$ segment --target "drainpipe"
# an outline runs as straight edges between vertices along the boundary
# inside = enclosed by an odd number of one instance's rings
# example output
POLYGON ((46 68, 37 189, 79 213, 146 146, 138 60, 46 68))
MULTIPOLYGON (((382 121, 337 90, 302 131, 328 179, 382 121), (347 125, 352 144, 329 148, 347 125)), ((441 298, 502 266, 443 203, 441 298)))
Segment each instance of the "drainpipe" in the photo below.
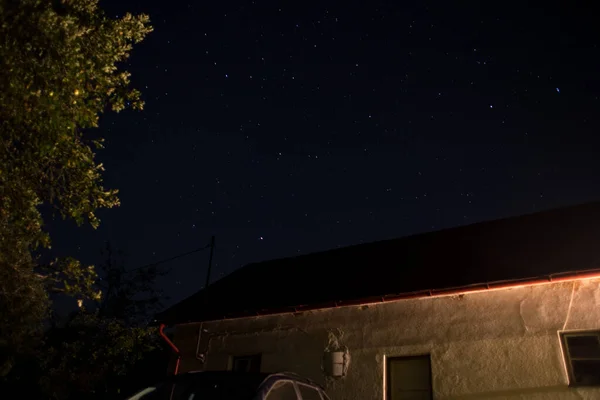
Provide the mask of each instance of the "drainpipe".
POLYGON ((168 338, 164 332, 165 324, 160 324, 159 330, 159 334, 171 348, 177 356, 175 368, 174 372, 174 376, 178 374, 181 358, 181 354, 179 350, 173 342, 168 338))

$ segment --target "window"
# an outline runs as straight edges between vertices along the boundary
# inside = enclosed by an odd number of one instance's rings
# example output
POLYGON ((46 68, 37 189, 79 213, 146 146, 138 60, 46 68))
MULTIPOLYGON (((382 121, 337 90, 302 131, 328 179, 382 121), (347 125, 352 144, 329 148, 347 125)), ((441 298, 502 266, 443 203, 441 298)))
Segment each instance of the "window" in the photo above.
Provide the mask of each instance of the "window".
POLYGON ((298 383, 298 386, 302 400, 322 400, 321 396, 318 390, 317 389, 310 386, 304 384, 298 383))
POLYGON ((236 372, 260 372, 261 357, 260 353, 256 355, 240 356, 234 356, 232 362, 232 370, 236 372))
POLYGON ((429 354, 422 356, 391 358, 387 358, 387 400, 429 400, 433 399, 432 395, 431 374, 431 363, 429 354))
POLYGON ((575 386, 583 386, 600 385, 600 331, 592 331, 590 332, 569 332, 561 333, 561 339, 565 357, 569 377, 570 385, 575 386))
POLYGON ((298 400, 298 399, 294 385, 291 381, 278 381, 270 390, 266 396, 266 400, 298 400))

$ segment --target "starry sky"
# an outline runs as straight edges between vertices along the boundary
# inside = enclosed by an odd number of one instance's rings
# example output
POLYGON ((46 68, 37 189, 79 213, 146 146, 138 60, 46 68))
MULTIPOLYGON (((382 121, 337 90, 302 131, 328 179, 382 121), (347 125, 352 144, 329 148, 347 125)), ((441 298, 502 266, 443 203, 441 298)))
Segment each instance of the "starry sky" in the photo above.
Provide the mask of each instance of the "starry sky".
MULTIPOLYGON (((105 186, 120 189, 121 208, 100 212, 103 223, 98 230, 75 228, 74 223, 50 222, 56 256, 71 254, 88 263, 101 263, 100 250, 107 240, 126 253, 126 264, 132 268, 183 253, 208 244, 211 234, 216 236, 212 281, 248 263, 397 237, 600 199, 599 30, 590 7, 542 2, 538 5, 506 2, 390 1, 312 1, 234 0, 219 2, 132 0, 101 0, 100 4, 110 16, 144 12, 150 15, 155 31, 134 50, 128 64, 134 85, 144 92, 145 111, 108 114, 101 119, 99 134, 107 138, 107 148, 97 155, 106 167, 105 186)), ((170 263, 173 271, 158 283, 175 303, 204 286, 209 252, 203 251, 170 263)))

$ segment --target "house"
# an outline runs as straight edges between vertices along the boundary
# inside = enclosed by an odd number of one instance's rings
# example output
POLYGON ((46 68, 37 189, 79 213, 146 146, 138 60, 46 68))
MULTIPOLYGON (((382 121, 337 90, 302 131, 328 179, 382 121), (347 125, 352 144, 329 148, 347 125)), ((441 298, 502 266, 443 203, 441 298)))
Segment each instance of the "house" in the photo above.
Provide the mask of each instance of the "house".
POLYGON ((175 327, 174 342, 181 358, 170 366, 180 372, 204 370, 293 371, 321 384, 333 400, 376 399, 600 399, 600 203, 591 203, 406 237, 295 257, 252 264, 238 270, 157 316, 160 322, 175 327))

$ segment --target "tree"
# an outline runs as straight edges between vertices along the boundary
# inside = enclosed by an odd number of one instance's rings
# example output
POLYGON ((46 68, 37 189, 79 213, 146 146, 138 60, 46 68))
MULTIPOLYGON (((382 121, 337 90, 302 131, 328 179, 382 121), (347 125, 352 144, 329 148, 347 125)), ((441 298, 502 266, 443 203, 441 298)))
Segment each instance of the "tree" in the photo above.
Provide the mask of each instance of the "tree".
POLYGON ((130 387, 132 382, 138 382, 145 377, 133 376, 132 371, 158 352, 160 354, 162 344, 155 329, 126 326, 122 321, 112 318, 101 318, 98 313, 82 309, 75 312, 66 325, 52 329, 47 335, 42 362, 43 366, 40 379, 41 391, 46 398, 58 400, 87 398, 85 399, 104 398, 108 395, 114 396, 130 387))
POLYGON ((155 286, 155 279, 168 271, 154 266, 127 271, 122 261, 123 253, 114 251, 108 242, 103 253, 107 260, 99 267, 100 283, 104 288, 101 302, 89 302, 90 308, 83 306, 72 314, 64 323, 58 323, 48 332, 42 358, 43 368, 39 373, 42 392, 46 397, 59 400, 74 398, 104 398, 108 395, 115 395, 120 392, 137 389, 145 384, 150 384, 165 370, 155 367, 163 361, 166 366, 162 343, 156 329, 147 327, 147 321, 161 300, 162 294, 155 286), (135 372, 148 365, 155 370, 145 369, 143 375, 135 372))
POLYGON ((107 257, 105 263, 100 266, 99 271, 102 278, 98 283, 103 295, 99 305, 99 315, 104 318, 115 318, 122 321, 131 326, 147 323, 152 316, 162 307, 162 300, 167 299, 163 296, 163 292, 156 287, 155 282, 157 278, 165 275, 171 271, 156 264, 130 270, 126 269, 123 259, 123 252, 119 251, 115 252, 108 241, 102 253, 107 257))
POLYGON ((69 259, 39 269, 32 254, 41 246, 50 247, 50 239, 44 230, 40 206, 45 205, 64 218, 73 219, 79 226, 87 222, 94 228, 100 224, 96 212, 99 208, 110 208, 118 205, 117 191, 104 188, 102 182, 103 165, 95 161, 95 151, 102 148, 102 139, 91 137, 90 129, 97 127, 100 114, 107 110, 120 111, 127 107, 143 109, 140 92, 130 87, 129 73, 120 68, 135 44, 141 42, 151 29, 147 15, 134 16, 129 13, 118 19, 109 18, 99 9, 97 0, 0 0, 0 298, 2 325, 0 329, 0 377, 8 372, 17 353, 23 351, 34 332, 39 332, 48 308, 47 290, 55 290, 80 296, 99 296, 90 290, 96 277, 95 270, 69 259))

